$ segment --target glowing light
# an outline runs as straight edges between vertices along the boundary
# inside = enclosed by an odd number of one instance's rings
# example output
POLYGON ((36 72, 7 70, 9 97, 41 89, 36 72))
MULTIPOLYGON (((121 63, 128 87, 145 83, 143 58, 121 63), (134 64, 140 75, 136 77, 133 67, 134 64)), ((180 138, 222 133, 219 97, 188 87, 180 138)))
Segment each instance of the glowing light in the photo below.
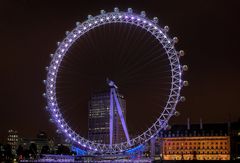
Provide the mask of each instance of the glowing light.
POLYGON ((131 17, 132 21, 134 18, 135 17, 131 17))
POLYGON ((51 101, 52 100, 55 98, 51 97, 51 101))
POLYGON ((67 130, 65 128, 64 132, 67 133, 67 130))
POLYGON ((56 60, 55 63, 58 63, 60 61, 56 60))
POLYGON ((54 91, 50 91, 51 95, 53 92, 54 91))
POLYGON ((51 89, 53 86, 54 85, 50 85, 51 89))
POLYGON ((56 69, 56 66, 52 67, 55 69, 56 69))
POLYGON ((100 19, 101 23, 103 20, 104 19, 100 19))
POLYGON ((54 71, 53 73, 52 71, 52 75, 55 75, 54 71))
POLYGON ((85 30, 86 30, 86 27, 82 28, 85 30))
POLYGON ((52 106, 54 106, 54 103, 52 103, 52 106))
POLYGON ((91 24, 90 22, 89 27, 93 25, 91 24))
POLYGON ((62 128, 65 126, 61 125, 61 129, 62 128))
POLYGON ((155 29, 157 29, 156 25, 154 28, 155 29))
POLYGON ((139 17, 137 20, 140 21, 139 17))
POLYGON ((78 31, 79 35, 81 32, 79 29, 78 31))
POLYGON ((78 140, 78 144, 82 144, 79 142, 78 140))
POLYGON ((126 20, 128 17, 129 16, 125 16, 126 20))
POLYGON ((146 23, 145 19, 143 22, 144 23, 146 23))
POLYGON ((59 117, 57 116, 59 115, 55 114, 56 117, 59 117))
POLYGON ((114 19, 117 17, 113 16, 113 20, 114 19))
POLYGON ((68 134, 69 137, 71 137, 71 134, 68 134))
POLYGON ((63 45, 66 47, 69 45, 67 44, 63 45))
POLYGON ((54 113, 56 110, 57 109, 53 109, 54 113))
POLYGON ((51 81, 53 81, 53 78, 51 78, 51 81))
POLYGON ((61 52, 64 52, 64 49, 62 49, 61 52))
POLYGON ((57 121, 60 123, 60 120, 57 121))
POLYGON ((93 23, 97 24, 99 22, 96 21, 93 23))
POLYGON ((75 39, 77 35, 75 34, 73 36, 75 39))
POLYGON ((58 58, 61 58, 61 55, 58 55, 58 58))
POLYGON ((152 26, 151 22, 150 24, 149 22, 149 26, 152 26))
POLYGON ((69 39, 69 42, 72 42, 72 39, 69 39))
POLYGON ((105 18, 108 20, 109 20, 109 17, 105 18))
POLYGON ((122 18, 121 14, 119 17, 120 18, 122 18))

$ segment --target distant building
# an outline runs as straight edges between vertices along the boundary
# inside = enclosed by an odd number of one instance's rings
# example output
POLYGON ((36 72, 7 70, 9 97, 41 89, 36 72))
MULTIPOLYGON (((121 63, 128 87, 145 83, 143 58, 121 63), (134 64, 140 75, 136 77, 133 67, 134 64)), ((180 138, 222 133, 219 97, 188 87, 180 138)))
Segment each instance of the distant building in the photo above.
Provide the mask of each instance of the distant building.
MULTIPOLYGON (((88 116, 88 138, 93 141, 98 143, 102 143, 109 144, 110 136, 109 129, 110 115, 109 111, 110 105, 110 91, 106 91, 104 92, 99 92, 93 93, 90 100, 89 99, 88 116)), ((117 109, 114 103, 114 107, 115 113, 114 111, 113 130, 113 143, 118 143, 122 142, 126 140, 125 137, 120 119, 118 114, 117 113, 117 109)), ((119 102, 120 100, 122 111, 126 122, 126 100, 125 100, 123 95, 119 94, 118 93, 119 102)))
POLYGON ((9 131, 8 129, 8 133, 7 142, 10 146, 11 145, 13 153, 16 153, 16 150, 18 146, 19 140, 19 136, 17 131, 10 129, 9 131))
POLYGON ((229 130, 228 126, 225 122, 224 124, 211 124, 189 125, 191 124, 185 125, 174 125, 171 129, 160 132, 159 137, 157 140, 157 144, 161 144, 160 146, 159 153, 164 160, 230 160, 230 137, 228 134, 228 130, 229 130))
POLYGON ((47 134, 44 132, 39 132, 36 137, 37 138, 28 139, 30 138, 21 138, 19 144, 21 144, 25 149, 29 149, 29 147, 32 143, 35 144, 36 144, 37 148, 37 153, 41 153, 42 147, 44 146, 48 146, 52 152, 53 149, 54 151, 54 142, 53 140, 48 138, 47 134))

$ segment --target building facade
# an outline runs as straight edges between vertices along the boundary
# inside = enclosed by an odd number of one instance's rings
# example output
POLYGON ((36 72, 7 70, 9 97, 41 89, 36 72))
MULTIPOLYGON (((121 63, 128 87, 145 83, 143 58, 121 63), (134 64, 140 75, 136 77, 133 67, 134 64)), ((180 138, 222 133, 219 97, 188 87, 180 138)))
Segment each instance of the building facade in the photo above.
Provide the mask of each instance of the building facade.
MULTIPOLYGON (((109 144, 110 138, 109 126, 110 120, 110 91, 105 91, 103 92, 97 92, 93 93, 90 100, 89 99, 88 114, 88 139, 98 143, 109 144)), ((122 142, 126 140, 120 119, 118 115, 116 106, 115 103, 113 108, 114 110, 113 131, 113 143, 118 143, 122 142)), ((126 123, 126 100, 125 100, 123 95, 119 94, 118 93, 118 98, 121 105, 122 110, 126 123)))
POLYGON ((203 125, 199 125, 177 125, 173 126, 171 130, 167 130, 160 133, 156 143, 162 145, 159 145, 161 149, 159 153, 164 160, 230 160, 230 137, 228 133, 228 124, 207 124, 203 125))
POLYGON ((7 143, 10 145, 11 145, 13 153, 15 154, 16 152, 16 150, 18 146, 19 140, 19 136, 17 131, 11 129, 9 130, 8 131, 7 143))

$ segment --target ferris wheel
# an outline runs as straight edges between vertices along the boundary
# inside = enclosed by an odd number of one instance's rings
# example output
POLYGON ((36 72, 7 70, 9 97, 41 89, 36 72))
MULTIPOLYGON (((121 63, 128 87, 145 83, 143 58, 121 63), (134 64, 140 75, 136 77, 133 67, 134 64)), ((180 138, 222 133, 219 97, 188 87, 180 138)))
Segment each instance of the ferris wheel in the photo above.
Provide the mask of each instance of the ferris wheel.
MULTIPOLYGON (((106 12, 102 9, 100 15, 94 16, 88 15, 88 19, 81 23, 77 21, 76 26, 72 31, 66 33, 66 37, 60 42, 58 42, 58 47, 53 55, 51 54, 52 59, 49 66, 47 68, 47 79, 43 81, 46 85, 46 93, 43 94, 47 99, 47 108, 51 116, 51 118, 61 132, 76 145, 89 151, 103 153, 120 153, 145 143, 156 136, 162 130, 168 128, 168 122, 171 117, 180 114, 176 110, 176 106, 179 101, 185 101, 185 97, 180 95, 181 90, 183 86, 187 86, 188 82, 182 80, 183 72, 188 69, 187 65, 180 65, 180 57, 184 56, 184 50, 177 51, 174 44, 178 42, 177 36, 171 39, 167 33, 169 29, 167 25, 163 28, 158 25, 158 19, 156 16, 151 20, 145 16, 147 15, 143 10, 140 14, 134 13, 130 7, 126 12, 122 11, 115 7, 113 12, 106 12), (140 28, 151 35, 163 49, 165 58, 170 68, 169 74, 170 84, 168 97, 162 111, 155 122, 142 133, 132 138, 129 137, 124 119, 122 120, 122 124, 125 129, 126 141, 124 142, 114 144, 110 139, 110 144, 101 144, 87 139, 76 132, 66 121, 64 115, 61 111, 61 107, 57 101, 56 84, 59 82, 58 77, 59 69, 66 56, 67 56, 70 48, 74 44, 84 36, 91 31, 93 31, 97 28, 106 25, 119 24, 123 24, 130 25, 140 28)), ((116 93, 117 86, 111 81, 109 79, 108 83, 111 88, 112 94, 116 93)))

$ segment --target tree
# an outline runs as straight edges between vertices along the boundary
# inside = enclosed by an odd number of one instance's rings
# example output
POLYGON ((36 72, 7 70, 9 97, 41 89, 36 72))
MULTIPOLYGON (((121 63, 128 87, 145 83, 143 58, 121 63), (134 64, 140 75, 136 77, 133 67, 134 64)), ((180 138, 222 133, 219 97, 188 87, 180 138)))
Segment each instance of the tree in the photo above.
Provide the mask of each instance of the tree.
POLYGON ((41 150, 41 154, 50 154, 50 149, 48 145, 44 145, 41 150))
POLYGON ((5 154, 6 160, 11 160, 13 157, 12 150, 12 146, 9 144, 5 144, 7 145, 4 145, 5 154))
POLYGON ((57 154, 61 154, 70 155, 70 149, 68 147, 61 144, 62 145, 59 145, 57 150, 57 154))
POLYGON ((31 155, 35 158, 36 158, 37 154, 37 147, 35 143, 31 143, 29 147, 29 151, 31 155))
POLYGON ((20 145, 19 145, 16 151, 17 155, 19 159, 22 159, 22 157, 24 154, 24 150, 22 146, 20 145))

